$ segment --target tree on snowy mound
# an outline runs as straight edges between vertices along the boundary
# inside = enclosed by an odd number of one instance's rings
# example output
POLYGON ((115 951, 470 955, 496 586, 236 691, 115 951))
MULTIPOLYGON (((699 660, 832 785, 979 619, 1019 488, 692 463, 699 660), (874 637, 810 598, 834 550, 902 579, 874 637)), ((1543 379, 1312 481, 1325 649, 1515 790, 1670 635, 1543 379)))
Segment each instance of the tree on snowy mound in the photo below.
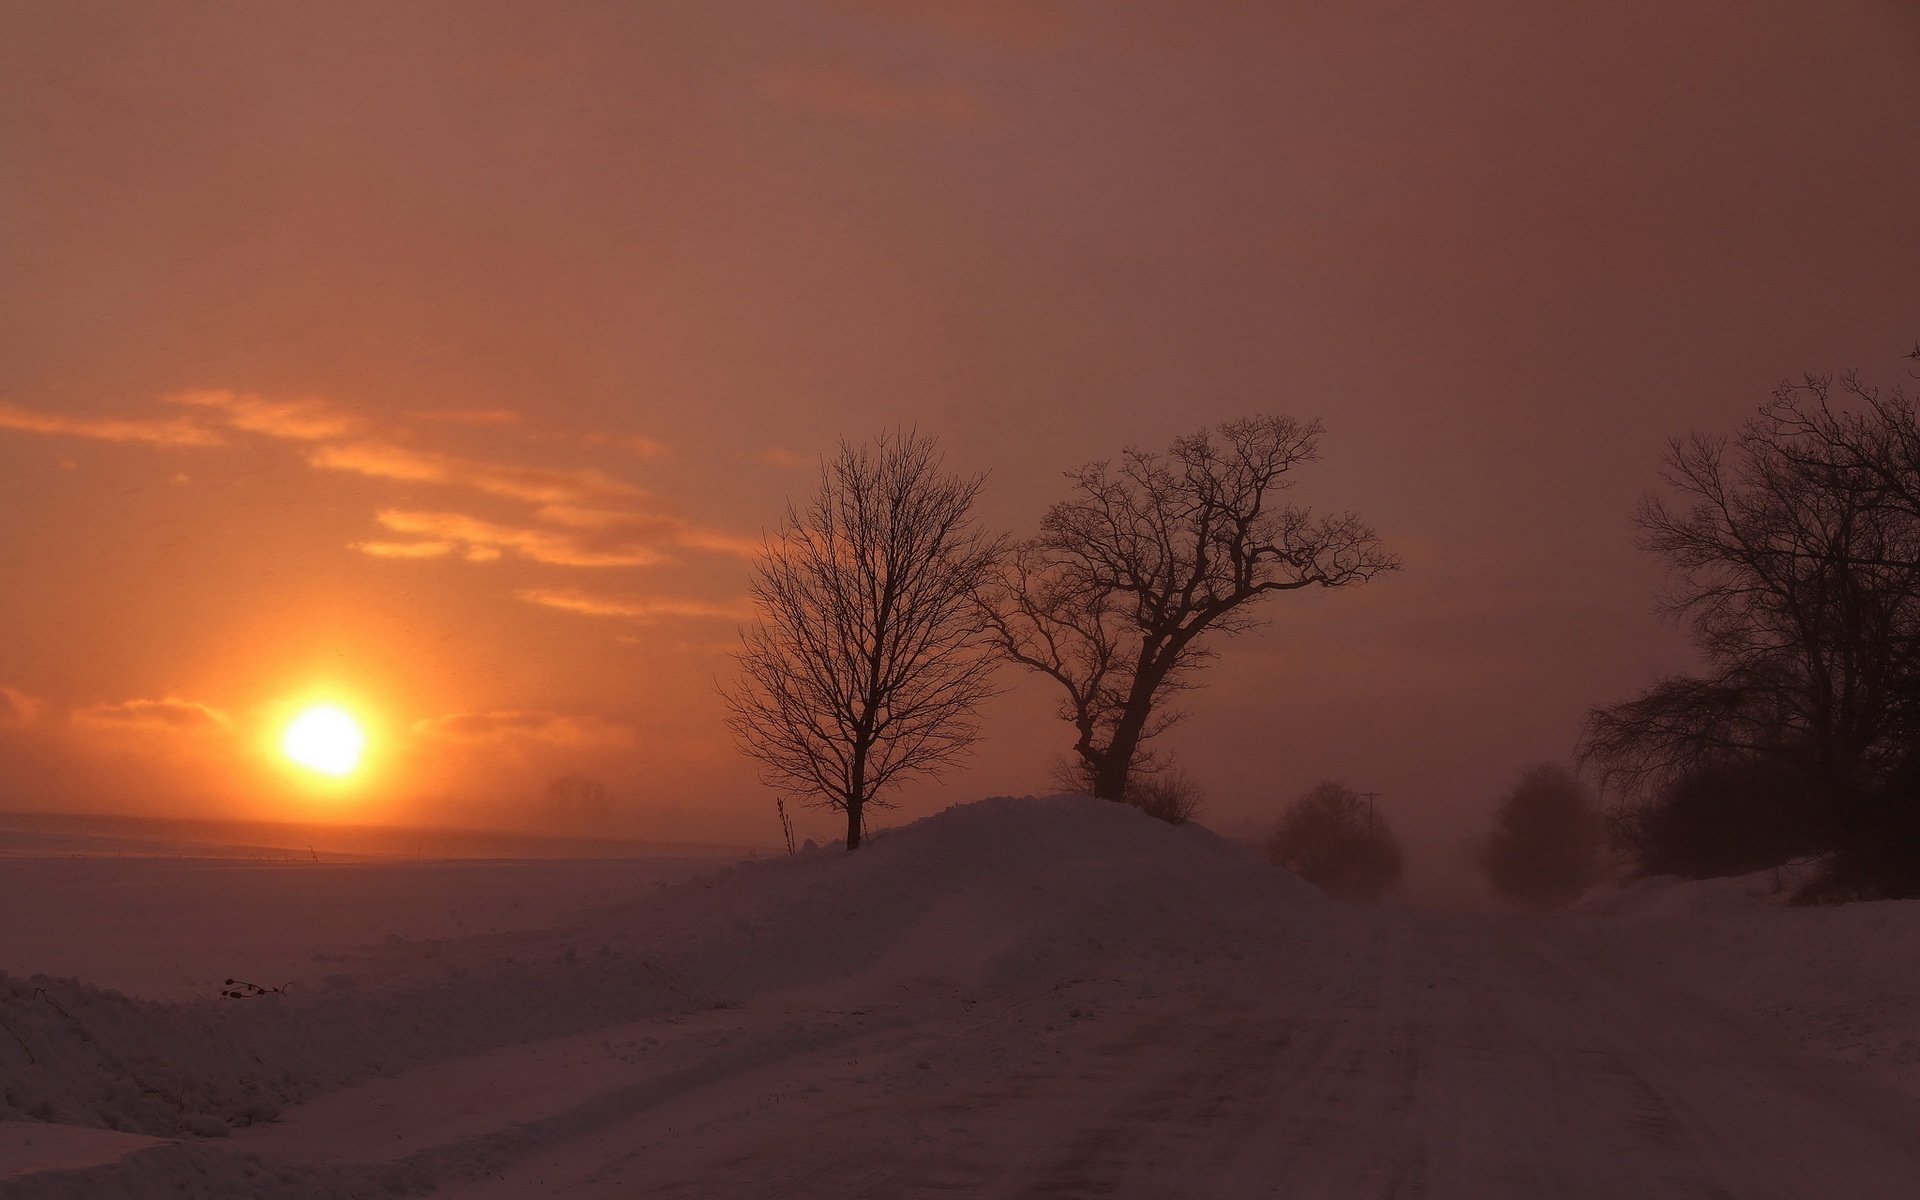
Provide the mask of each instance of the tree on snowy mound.
POLYGON ((882 435, 871 447, 842 444, 833 462, 823 465, 819 494, 804 513, 790 503, 784 526, 763 547, 750 589, 760 612, 756 624, 742 631, 741 679, 722 694, 730 710, 729 725, 744 752, 759 761, 766 785, 846 814, 848 850, 859 847, 867 807, 887 807, 886 789, 905 774, 934 774, 963 756, 977 737, 976 708, 992 694, 989 631, 973 596, 1001 550, 1001 541, 981 534, 969 516, 983 478, 945 475, 933 440, 911 433, 882 435))
POLYGON ((1178 438, 1164 454, 1129 447, 1118 464, 1097 461, 1069 474, 1076 494, 1046 512, 1039 537, 1016 546, 981 593, 1001 651, 1008 658, 1053 680, 1066 693, 1059 712, 1077 731, 1072 751, 1085 766, 1093 796, 1123 802, 1134 770, 1158 765, 1145 747, 1180 716, 1163 706, 1216 654, 1203 635, 1241 633, 1259 626, 1249 603, 1273 592, 1363 583, 1399 564, 1381 549, 1374 531, 1350 514, 1314 516, 1307 508, 1278 504, 1296 466, 1316 460, 1321 426, 1278 416, 1261 416, 1223 423, 1211 431, 1178 438))
POLYGON ((1401 879, 1403 868, 1401 847, 1387 824, 1370 803, 1343 783, 1323 782, 1291 804, 1264 847, 1267 858, 1339 898, 1376 900, 1401 879))
POLYGON ((1542 765, 1529 770, 1496 810, 1494 827, 1482 849, 1481 863, 1495 892, 1510 902, 1546 910, 1566 904, 1586 891, 1596 879, 1603 837, 1600 819, 1586 787, 1572 773, 1556 765, 1542 765))

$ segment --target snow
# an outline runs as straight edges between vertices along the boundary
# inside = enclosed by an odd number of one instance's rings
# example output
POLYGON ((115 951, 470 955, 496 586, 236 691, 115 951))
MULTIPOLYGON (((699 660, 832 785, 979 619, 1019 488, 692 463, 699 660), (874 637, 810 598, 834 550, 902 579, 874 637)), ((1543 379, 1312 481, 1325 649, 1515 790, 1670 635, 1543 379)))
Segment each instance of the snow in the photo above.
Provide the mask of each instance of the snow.
POLYGON ((1338 904, 1223 838, 1083 797, 999 797, 876 834, 864 848, 739 862, 227 864, 156 859, 63 860, 7 894, 76 897, 72 909, 42 903, 33 937, 16 908, 1 916, 0 1145, 0 1196, 633 1196, 978 1195, 1270 1196, 1911 1196, 1920 1172, 1920 1009, 1911 993, 1920 904, 1794 910, 1717 885, 1659 884, 1552 919, 1428 913, 1338 904), (222 953, 288 993, 226 1001, 203 989, 222 953), (125 952, 160 928, 171 931, 168 962, 125 952), (25 973, 69 963, 92 963, 92 979, 25 973), (171 896, 168 921, 136 919, 171 896), (61 922, 86 953, 59 948, 61 922))

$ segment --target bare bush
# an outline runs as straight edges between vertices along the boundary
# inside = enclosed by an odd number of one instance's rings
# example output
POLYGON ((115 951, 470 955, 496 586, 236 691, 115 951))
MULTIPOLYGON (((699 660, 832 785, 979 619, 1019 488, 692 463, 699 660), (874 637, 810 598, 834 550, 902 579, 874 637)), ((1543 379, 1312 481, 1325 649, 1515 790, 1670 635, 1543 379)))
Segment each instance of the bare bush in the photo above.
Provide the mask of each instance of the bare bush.
POLYGON ((1182 771, 1166 770, 1149 777, 1132 781, 1126 801, 1139 808, 1148 815, 1172 825, 1182 825, 1194 818, 1204 806, 1204 797, 1194 780, 1182 771))
MULTIPOLYGON (((1180 825, 1192 820, 1205 807, 1205 796, 1191 776, 1170 766, 1159 766, 1150 774, 1136 770, 1129 782, 1124 801, 1169 824, 1180 825)), ((1067 758, 1056 762, 1051 773, 1053 784, 1063 790, 1091 795, 1093 784, 1092 772, 1085 761, 1077 758, 1067 758)))

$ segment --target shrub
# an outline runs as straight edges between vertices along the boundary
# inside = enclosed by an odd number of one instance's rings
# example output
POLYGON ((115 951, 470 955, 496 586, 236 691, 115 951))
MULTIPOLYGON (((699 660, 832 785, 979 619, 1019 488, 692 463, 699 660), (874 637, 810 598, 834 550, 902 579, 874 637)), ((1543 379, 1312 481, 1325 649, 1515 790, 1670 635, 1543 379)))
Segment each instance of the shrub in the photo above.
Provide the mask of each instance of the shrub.
POLYGON ((1290 805, 1265 847, 1269 860, 1290 870, 1336 897, 1375 900, 1400 880, 1403 870, 1401 847, 1383 818, 1358 794, 1343 784, 1328 781, 1317 786, 1290 805))

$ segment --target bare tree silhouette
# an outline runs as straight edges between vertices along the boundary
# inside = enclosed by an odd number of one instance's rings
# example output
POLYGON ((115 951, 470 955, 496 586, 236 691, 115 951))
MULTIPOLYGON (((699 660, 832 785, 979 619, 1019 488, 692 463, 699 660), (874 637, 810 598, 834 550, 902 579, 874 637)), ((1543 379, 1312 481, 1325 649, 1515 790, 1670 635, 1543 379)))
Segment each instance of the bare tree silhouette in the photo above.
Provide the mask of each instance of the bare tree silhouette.
POLYGON ((1660 598, 1662 610, 1687 622, 1712 671, 1664 679, 1637 700, 1593 711, 1583 752, 1628 786, 1730 755, 1791 759, 1806 763, 1840 795, 1855 792, 1913 740, 1920 647, 1920 508, 1910 508, 1902 490, 1914 488, 1913 465, 1901 461, 1898 421, 1903 404, 1843 417, 1828 410, 1826 382, 1818 379, 1779 391, 1775 403, 1730 440, 1697 435, 1671 443, 1664 479, 1679 499, 1648 498, 1638 516, 1643 545, 1668 561, 1670 582, 1660 598))
POLYGON ((1314 517, 1307 509, 1276 504, 1295 466, 1315 460, 1322 427, 1279 416, 1257 416, 1177 439, 1164 454, 1128 448, 1117 465, 1098 461, 1069 474, 1076 494, 1048 510, 1039 537, 1015 547, 981 593, 1003 655, 1053 680, 1066 693, 1059 712, 1077 731, 1072 751, 1085 766, 1093 795, 1124 801, 1135 769, 1155 766, 1146 746, 1180 717, 1163 702, 1192 684, 1191 675, 1215 655, 1202 635, 1239 633, 1257 627, 1248 603, 1272 592, 1360 583, 1399 565, 1380 549, 1374 531, 1351 515, 1314 517))
MULTIPOLYGON (((1920 890, 1920 750, 1920 508, 1920 427, 1912 401, 1897 389, 1883 394, 1849 374, 1838 381, 1816 376, 1783 388, 1729 440, 1698 435, 1671 443, 1664 478, 1675 498, 1648 498, 1638 516, 1643 545, 1667 561, 1670 581, 1660 600, 1663 611, 1686 621, 1708 668, 1699 674, 1663 678, 1639 698, 1592 711, 1581 753, 1629 792, 1653 791, 1655 806, 1694 802, 1714 793, 1713 781, 1754 769, 1804 781, 1819 819, 1786 826, 1801 831, 1797 854, 1851 848, 1876 863, 1866 874, 1907 874, 1906 887, 1920 890), (1882 854, 1891 841, 1909 847, 1904 865, 1882 854)), ((1689 829, 1642 805, 1625 828, 1641 836, 1664 828, 1689 829)), ((1775 842, 1778 822, 1755 822, 1752 833, 1775 842)), ((1722 836, 1739 839, 1749 831, 1732 824, 1722 836)))
POLYGON ((1003 546, 975 529, 969 513, 984 480, 944 474, 934 440, 909 432, 881 436, 870 446, 843 445, 823 468, 819 493, 804 512, 790 504, 783 527, 762 548, 751 589, 760 616, 742 632, 741 678, 723 694, 730 711, 729 725, 743 751, 759 762, 766 785, 846 813, 848 850, 859 847, 868 807, 887 807, 886 789, 905 774, 935 774, 961 757, 977 737, 976 708, 992 691, 993 656, 984 617, 973 596, 1003 546))

